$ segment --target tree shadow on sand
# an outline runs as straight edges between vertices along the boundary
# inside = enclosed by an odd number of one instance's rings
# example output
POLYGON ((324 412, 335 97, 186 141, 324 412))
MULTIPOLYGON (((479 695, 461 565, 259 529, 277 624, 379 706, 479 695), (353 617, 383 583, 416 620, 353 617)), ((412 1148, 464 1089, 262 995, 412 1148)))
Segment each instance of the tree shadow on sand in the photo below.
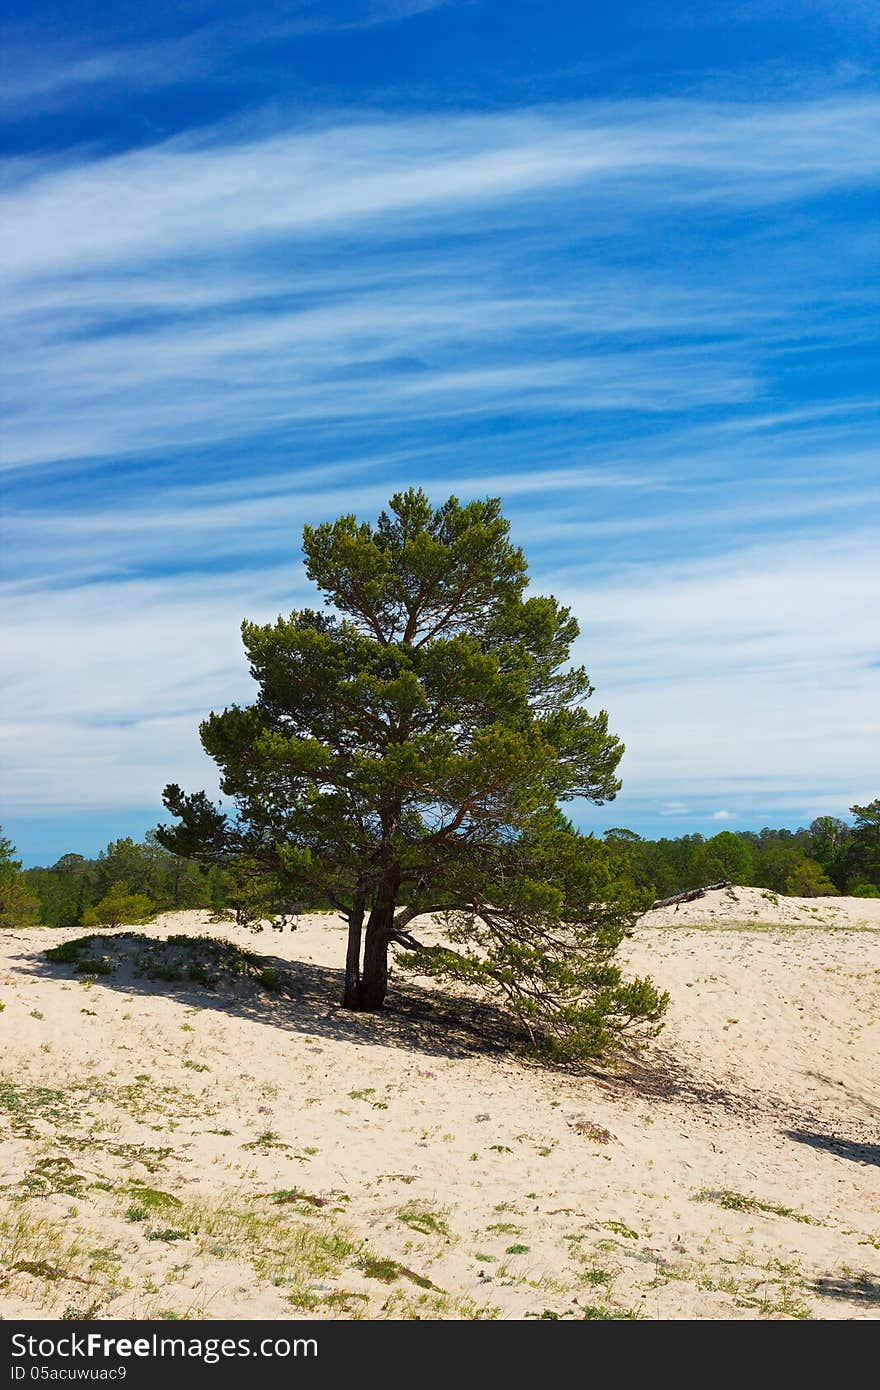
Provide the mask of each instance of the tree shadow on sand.
MULTIPOLYGON (((395 978, 384 1010, 378 1014, 354 1012, 341 1007, 343 971, 307 962, 254 953, 255 966, 248 979, 236 979, 221 971, 214 986, 192 979, 157 978, 134 968, 132 948, 164 947, 162 938, 145 938, 131 932, 115 933, 100 933, 113 967, 109 974, 78 973, 76 964, 47 960, 43 954, 29 951, 19 957, 19 970, 37 978, 91 979, 93 988, 107 989, 129 998, 169 997, 183 1004, 306 1037, 396 1047, 437 1057, 458 1058, 479 1054, 494 1055, 522 1052, 526 1039, 511 1017, 493 1005, 433 988, 424 988, 406 978, 395 978), (274 987, 262 988, 256 976, 270 971, 274 987)), ((177 943, 195 969, 209 972, 217 964, 214 938, 192 936, 185 947, 178 936, 177 943)))
MULTIPOLYGON (((635 1041, 626 1052, 594 1064, 564 1062, 539 1055, 530 1047, 528 1035, 511 1015, 489 1002, 415 981, 409 974, 394 974, 385 1009, 379 1014, 351 1012, 341 1006, 342 969, 245 950, 222 938, 203 935, 152 937, 125 928, 117 932, 92 932, 87 954, 107 956, 109 973, 87 974, 95 988, 106 988, 127 998, 167 996, 183 1004, 306 1037, 398 1048, 432 1057, 515 1056, 520 1062, 574 1077, 587 1077, 615 1097, 703 1107, 708 1113, 722 1111, 745 1120, 766 1109, 761 1097, 740 1095, 695 1074, 681 1058, 657 1045, 646 1052, 635 1041), (185 975, 192 969, 218 978, 214 989, 185 975), (165 970, 158 979, 144 960, 145 953, 154 965, 166 962, 183 968, 165 970), (249 957, 246 980, 229 972, 242 957, 249 957), (271 973, 275 989, 262 988, 258 977, 271 973)), ((59 962, 31 949, 19 957, 19 969, 36 977, 77 979, 77 961, 59 962)))
POLYGON ((813 1282, 811 1291, 821 1296, 846 1300, 853 1303, 868 1305, 880 1305, 880 1281, 866 1274, 849 1277, 822 1277, 813 1282))
POLYGON ((866 1165, 880 1166, 880 1145, 841 1138, 832 1134, 794 1129, 785 1131, 786 1137, 821 1151, 827 1152, 852 1161, 866 1165))
MULTIPOLYGON (((592 1063, 569 1063, 541 1056, 529 1047, 529 1037, 513 1017, 492 1003, 430 985, 422 986, 408 974, 394 974, 385 1008, 380 1014, 353 1012, 342 1007, 343 970, 242 949, 222 938, 202 935, 151 937, 126 929, 116 932, 96 932, 90 938, 110 962, 110 972, 90 975, 94 988, 108 989, 125 997, 170 997, 189 1007, 196 1007, 303 1037, 399 1048, 410 1052, 452 1059, 479 1055, 516 1057, 520 1062, 568 1076, 587 1078, 615 1097, 700 1107, 708 1114, 725 1113, 745 1122, 770 1111, 779 1119, 778 1101, 748 1093, 738 1094, 699 1075, 670 1050, 656 1044, 647 1050, 634 1041, 626 1052, 592 1063), (176 960, 187 968, 218 974, 215 988, 189 978, 152 977, 137 956, 177 950, 176 960), (236 954, 250 957, 247 979, 231 976, 227 967, 236 954), (258 977, 268 971, 274 976, 275 989, 261 988, 258 977)), ((75 962, 60 963, 30 949, 19 957, 19 969, 35 977, 80 979, 75 962)))
POLYGON ((683 1105, 692 1111, 701 1111, 711 1124, 717 1124, 718 1111, 745 1123, 760 1118, 778 1120, 783 1113, 791 1120, 795 1115, 781 1096, 744 1089, 737 1090, 698 1071, 689 1061, 660 1040, 648 1049, 635 1048, 618 1056, 610 1068, 588 1068, 588 1074, 615 1098, 637 1097, 661 1105, 683 1105))

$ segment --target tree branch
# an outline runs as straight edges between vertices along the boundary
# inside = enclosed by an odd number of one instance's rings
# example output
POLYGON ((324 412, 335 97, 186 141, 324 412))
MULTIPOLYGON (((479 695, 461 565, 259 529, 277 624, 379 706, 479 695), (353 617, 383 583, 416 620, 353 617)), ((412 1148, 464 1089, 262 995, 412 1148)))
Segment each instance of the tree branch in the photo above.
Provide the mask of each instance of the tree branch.
POLYGON ((400 945, 409 950, 423 950, 430 949, 406 932, 396 927, 392 927, 388 934, 389 941, 400 945))

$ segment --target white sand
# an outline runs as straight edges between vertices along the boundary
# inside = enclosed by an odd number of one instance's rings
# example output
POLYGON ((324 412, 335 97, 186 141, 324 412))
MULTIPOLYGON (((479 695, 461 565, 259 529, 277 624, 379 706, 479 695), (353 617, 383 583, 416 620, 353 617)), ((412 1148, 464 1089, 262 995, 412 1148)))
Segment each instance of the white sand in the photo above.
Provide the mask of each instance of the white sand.
POLYGON ((863 928, 880 929, 880 899, 838 897, 786 897, 765 889, 734 886, 706 894, 702 898, 649 912, 642 919, 641 926, 708 926, 827 927, 863 928))
POLYGON ((667 1028, 639 1065, 578 1075, 554 1074, 467 1029, 443 1024, 450 1003, 417 983, 394 995, 384 1017, 354 1016, 337 1007, 345 930, 332 917, 305 917, 295 932, 257 934, 208 924, 206 914, 169 914, 145 930, 152 937, 206 931, 256 951, 293 975, 295 997, 272 994, 247 981, 219 987, 138 979, 123 971, 90 983, 42 957, 44 948, 77 934, 32 930, 0 934, 0 1028, 4 1060, 0 1085, 0 1312, 8 1318, 78 1312, 101 1318, 141 1316, 344 1317, 582 1316, 587 1306, 651 1318, 874 1317, 880 1316, 880 1026, 880 904, 866 900, 805 900, 753 901, 756 890, 738 890, 736 904, 719 895, 645 918, 625 950, 629 970, 651 973, 672 994, 667 1028), (129 1221, 139 1182, 182 1201, 129 1221), (830 927, 780 928, 818 906, 830 927), (281 1189, 299 1189, 327 1204, 270 1200, 281 1189), (365 1257, 395 1262, 401 1269, 357 1266, 365 1257), (186 1239, 148 1239, 180 1229, 186 1239))

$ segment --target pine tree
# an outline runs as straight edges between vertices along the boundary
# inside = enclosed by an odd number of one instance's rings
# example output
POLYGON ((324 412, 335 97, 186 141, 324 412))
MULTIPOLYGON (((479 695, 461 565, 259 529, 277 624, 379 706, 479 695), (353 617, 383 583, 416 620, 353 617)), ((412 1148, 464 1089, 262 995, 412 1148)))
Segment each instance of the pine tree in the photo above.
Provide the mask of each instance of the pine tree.
POLYGON ((494 498, 461 505, 455 497, 434 509, 421 489, 395 495, 374 526, 349 516, 303 531, 307 574, 324 593, 327 611, 300 610, 269 625, 243 624, 244 643, 259 693, 254 704, 211 714, 201 725, 202 744, 222 770, 221 790, 236 803, 235 815, 170 784, 164 804, 181 823, 156 831, 160 842, 177 853, 233 868, 254 914, 290 910, 297 902, 336 908, 349 924, 343 1003, 353 1009, 379 1010, 386 998, 389 946, 411 950, 418 970, 477 984, 504 1000, 542 1040, 577 1054, 599 1051, 630 1027, 658 1022, 666 1002, 649 981, 624 982, 612 958, 642 905, 613 846, 578 833, 558 808, 578 796, 600 804, 616 795, 622 744, 609 730, 606 712, 587 711, 592 688, 584 669, 568 662, 578 623, 553 597, 526 597, 527 565, 494 498), (428 950, 411 934, 412 923, 423 914, 445 914, 448 945, 428 950))

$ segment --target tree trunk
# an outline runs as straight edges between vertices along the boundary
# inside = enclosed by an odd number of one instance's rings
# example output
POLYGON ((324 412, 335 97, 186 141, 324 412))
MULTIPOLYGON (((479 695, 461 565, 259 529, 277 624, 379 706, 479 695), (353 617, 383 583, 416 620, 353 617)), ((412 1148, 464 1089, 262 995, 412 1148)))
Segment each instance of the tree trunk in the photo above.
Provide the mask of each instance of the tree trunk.
POLYGON ((392 928, 400 877, 399 871, 395 870, 380 884, 367 924, 363 964, 360 985, 360 1009, 367 1011, 378 1011, 382 1009, 387 991, 387 958, 390 932, 392 928))
POLYGON ((702 898, 708 892, 729 888, 733 885, 728 879, 691 890, 663 899, 654 901, 650 910, 654 911, 668 906, 681 904, 702 898))
POLYGON ((348 943, 346 961, 343 1006, 355 1010, 361 1008, 361 987, 360 958, 364 910, 362 904, 359 909, 355 908, 348 918, 348 943))
POLYGON ((360 942, 363 935, 365 893, 357 892, 352 908, 349 913, 349 946, 345 958, 345 989, 342 996, 342 1007, 348 1009, 360 1009, 360 942))

